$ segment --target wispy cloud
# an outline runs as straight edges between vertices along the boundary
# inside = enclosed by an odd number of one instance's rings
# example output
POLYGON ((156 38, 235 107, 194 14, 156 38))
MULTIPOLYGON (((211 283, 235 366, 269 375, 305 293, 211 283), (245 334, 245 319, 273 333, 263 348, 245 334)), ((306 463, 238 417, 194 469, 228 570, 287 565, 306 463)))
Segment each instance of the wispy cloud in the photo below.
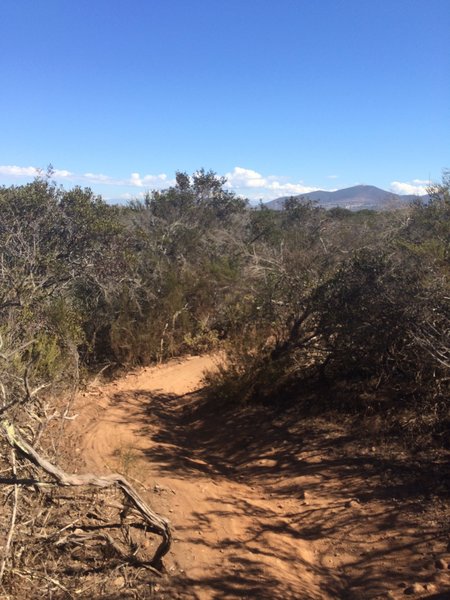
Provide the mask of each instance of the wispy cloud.
MULTIPOLYGON (((88 172, 81 174, 77 174, 67 170, 61 169, 53 169, 51 176, 56 181, 63 180, 86 185, 97 184, 112 186, 144 187, 153 189, 167 187, 174 184, 175 180, 169 179, 167 175, 163 173, 155 175, 149 174, 141 175, 137 172, 132 172, 128 178, 117 178, 101 173, 88 172)), ((34 178, 40 175, 45 174, 45 170, 33 166, 25 167, 13 165, 0 165, 0 175, 13 178, 26 179, 34 178)))
POLYGON ((78 178, 90 183, 97 183, 109 185, 120 185, 120 180, 111 177, 100 173, 98 174, 88 172, 78 177, 78 178))
POLYGON ((86 173, 75 178, 79 180, 83 180, 85 183, 94 184, 100 184, 112 186, 118 186, 143 187, 152 189, 156 188, 160 189, 174 184, 176 180, 170 180, 166 174, 153 175, 149 174, 141 176, 139 172, 132 172, 128 178, 115 178, 104 174, 86 173))
POLYGON ((39 174, 39 170, 34 167, 23 167, 12 165, 0 165, 0 174, 3 175, 15 177, 34 177, 39 174))
POLYGON ((430 184, 428 180, 415 179, 410 182, 403 182, 395 181, 391 182, 390 186, 390 190, 395 193, 398 194, 423 195, 427 194, 427 188, 430 184))
MULTIPOLYGON (((14 177, 24 177, 26 178, 33 177, 33 178, 43 173, 43 170, 36 167, 31 166, 27 167, 23 167, 14 165, 0 165, 0 175, 4 175, 14 177)), ((54 176, 61 179, 70 177, 72 173, 66 170, 54 170, 54 176)))
POLYGON ((69 179, 73 177, 73 173, 67 170, 61 170, 58 169, 54 170, 54 176, 55 176, 62 179, 66 178, 70 178, 69 179))

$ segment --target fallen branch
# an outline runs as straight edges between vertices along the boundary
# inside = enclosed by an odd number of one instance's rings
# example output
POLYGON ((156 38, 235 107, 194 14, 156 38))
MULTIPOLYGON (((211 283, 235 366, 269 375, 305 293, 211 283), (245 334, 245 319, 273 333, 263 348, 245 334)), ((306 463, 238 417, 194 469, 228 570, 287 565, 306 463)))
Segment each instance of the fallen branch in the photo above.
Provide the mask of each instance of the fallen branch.
MULTIPOLYGON (((9 557, 10 548, 14 531, 16 521, 17 513, 18 500, 19 490, 17 483, 14 484, 13 507, 10 526, 5 545, 3 559, 0 568, 0 585, 2 583, 5 568, 9 557)), ((17 477, 15 449, 14 446, 11 451, 11 455, 12 469, 14 478, 17 477)))
POLYGON ((127 480, 121 475, 116 473, 107 476, 99 477, 93 474, 68 474, 41 456, 33 447, 29 445, 15 429, 13 424, 5 419, 0 422, 1 430, 11 446, 31 462, 41 468, 61 486, 91 486, 103 488, 118 487, 123 493, 127 501, 124 506, 125 511, 128 505, 134 507, 143 519, 148 530, 161 536, 162 540, 155 553, 151 562, 155 567, 160 567, 162 557, 169 551, 171 543, 171 530, 167 520, 153 512, 150 508, 142 499, 127 480))

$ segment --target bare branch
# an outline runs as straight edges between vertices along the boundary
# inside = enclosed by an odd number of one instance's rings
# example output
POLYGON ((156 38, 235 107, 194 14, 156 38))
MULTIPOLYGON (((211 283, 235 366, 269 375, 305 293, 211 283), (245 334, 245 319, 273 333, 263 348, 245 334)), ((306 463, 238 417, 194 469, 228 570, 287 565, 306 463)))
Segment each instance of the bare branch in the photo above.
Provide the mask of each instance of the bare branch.
POLYGON ((146 523, 147 529, 161 536, 162 540, 151 562, 155 567, 159 565, 164 555, 169 551, 171 544, 171 530, 167 520, 153 512, 124 477, 118 473, 101 477, 91 474, 68 474, 41 456, 34 448, 29 445, 15 429, 13 424, 5 419, 0 422, 0 427, 10 445, 30 461, 40 467, 61 486, 91 486, 103 488, 118 487, 123 493, 127 501, 124 506, 128 504, 134 507, 146 523))

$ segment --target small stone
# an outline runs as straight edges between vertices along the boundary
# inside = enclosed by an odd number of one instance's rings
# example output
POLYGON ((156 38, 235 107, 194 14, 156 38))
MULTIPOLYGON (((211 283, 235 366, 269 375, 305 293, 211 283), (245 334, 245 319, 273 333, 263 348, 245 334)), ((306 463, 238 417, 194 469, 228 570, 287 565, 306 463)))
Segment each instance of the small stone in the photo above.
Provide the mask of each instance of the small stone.
POLYGON ((123 587, 125 584, 125 580, 123 576, 118 576, 112 582, 114 586, 119 587, 123 587))
POLYGON ((405 587, 404 594, 407 595, 412 595, 424 592, 425 590, 424 586, 419 583, 414 583, 414 584, 406 588, 405 587))
POLYGON ((427 592, 433 593, 437 592, 437 586, 433 583, 428 583, 424 584, 424 587, 427 592))
POLYGON ((352 500, 346 502, 345 507, 348 508, 358 508, 360 507, 360 503, 356 499, 352 499, 352 500))
POLYGON ((435 566, 438 569, 444 569, 444 570, 449 568, 449 564, 448 563, 445 559, 441 558, 437 560, 436 559, 435 566))

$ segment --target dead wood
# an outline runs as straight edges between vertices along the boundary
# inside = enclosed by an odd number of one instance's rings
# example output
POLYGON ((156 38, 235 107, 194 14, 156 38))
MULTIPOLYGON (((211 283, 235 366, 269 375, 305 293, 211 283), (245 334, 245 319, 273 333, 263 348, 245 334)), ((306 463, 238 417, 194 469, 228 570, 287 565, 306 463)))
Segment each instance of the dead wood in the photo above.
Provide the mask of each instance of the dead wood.
MULTIPOLYGON (((14 485, 13 506, 10 527, 5 545, 3 559, 0 568, 0 585, 2 581, 5 569, 8 559, 15 526, 17 514, 17 510, 19 494, 19 488, 16 482, 14 485)), ((15 477, 17 477, 15 449, 14 446, 11 451, 11 459, 13 475, 15 477)))
POLYGON ((139 513, 145 524, 146 529, 162 537, 162 540, 151 561, 152 566, 160 567, 162 558, 166 555, 170 548, 171 542, 171 531, 168 521, 154 512, 149 507, 126 479, 121 475, 116 473, 100 477, 93 474, 69 474, 50 462, 39 454, 33 447, 28 444, 9 421, 5 419, 0 422, 0 428, 10 445, 28 460, 42 469, 60 486, 91 486, 101 488, 115 487, 120 489, 124 496, 125 500, 123 507, 125 514, 131 506, 139 513))

